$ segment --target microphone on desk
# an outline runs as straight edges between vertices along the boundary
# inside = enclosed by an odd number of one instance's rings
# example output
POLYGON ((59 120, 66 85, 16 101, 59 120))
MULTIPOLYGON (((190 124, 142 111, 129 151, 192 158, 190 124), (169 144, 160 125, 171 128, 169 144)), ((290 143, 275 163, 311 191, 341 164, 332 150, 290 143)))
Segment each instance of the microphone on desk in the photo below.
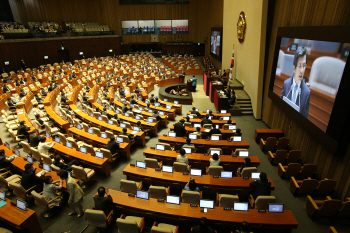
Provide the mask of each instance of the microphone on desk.
MULTIPOLYGON (((295 85, 294 83, 293 83, 287 95, 285 96, 288 98, 290 92, 294 89, 295 85)), ((291 98, 292 100, 292 97, 291 98)))

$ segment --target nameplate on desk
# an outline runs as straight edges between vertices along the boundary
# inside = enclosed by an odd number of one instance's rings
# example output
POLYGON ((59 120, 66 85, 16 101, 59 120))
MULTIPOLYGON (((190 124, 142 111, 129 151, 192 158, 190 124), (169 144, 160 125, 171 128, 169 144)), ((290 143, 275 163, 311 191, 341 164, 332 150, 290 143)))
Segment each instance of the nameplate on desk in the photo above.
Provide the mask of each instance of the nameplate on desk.
POLYGON ((232 157, 237 157, 237 155, 236 154, 232 154, 232 157))
POLYGON ((128 193, 128 196, 133 197, 135 197, 135 195, 131 193, 128 193))
POLYGON ((205 157, 206 156, 210 155, 208 153, 204 153, 205 157))
POLYGON ((183 172, 183 175, 188 175, 190 173, 186 172, 183 172))
POLYGON ((224 207, 224 210, 231 210, 231 208, 229 207, 224 207))
POLYGON ((249 179, 249 177, 243 177, 243 179, 249 179))
POLYGON ((156 168, 155 171, 161 171, 161 169, 160 168, 156 168))
POLYGON ((229 138, 229 139, 226 140, 229 142, 233 141, 229 138))
POLYGON ((213 178, 219 178, 219 176, 215 175, 214 174, 213 178))
POLYGON ((130 166, 135 167, 135 164, 130 164, 130 166))
POLYGON ((208 138, 204 139, 207 141, 210 141, 210 139, 208 138))
POLYGON ((176 150, 176 153, 180 153, 180 150, 176 150))
POLYGON ((76 112, 80 111, 81 110, 77 109, 76 110, 72 110, 76 112))
POLYGON ((187 137, 182 137, 185 139, 187 139, 187 137))
POLYGON ((262 213, 266 213, 266 210, 264 209, 259 209, 258 212, 262 213))
POLYGON ((164 200, 162 199, 160 199, 156 200, 159 202, 163 202, 164 204, 164 200))
POLYGON ((149 147, 154 150, 156 148, 154 147, 149 147))
POLYGON ((196 204, 190 204, 191 207, 198 207, 198 205, 196 204))
POLYGON ((167 137, 167 134, 163 134, 163 136, 167 137))

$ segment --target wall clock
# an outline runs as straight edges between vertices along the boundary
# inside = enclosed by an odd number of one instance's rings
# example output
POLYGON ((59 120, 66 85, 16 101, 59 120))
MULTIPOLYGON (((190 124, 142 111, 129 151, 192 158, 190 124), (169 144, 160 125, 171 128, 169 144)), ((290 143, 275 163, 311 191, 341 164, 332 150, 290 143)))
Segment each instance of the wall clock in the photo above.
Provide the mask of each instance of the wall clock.
POLYGON ((244 12, 242 10, 241 13, 240 12, 237 24, 237 36, 240 43, 243 43, 245 38, 245 33, 247 25, 246 22, 246 17, 244 12))
POLYGON ((152 34, 151 37, 151 42, 159 42, 159 35, 157 34, 152 34))

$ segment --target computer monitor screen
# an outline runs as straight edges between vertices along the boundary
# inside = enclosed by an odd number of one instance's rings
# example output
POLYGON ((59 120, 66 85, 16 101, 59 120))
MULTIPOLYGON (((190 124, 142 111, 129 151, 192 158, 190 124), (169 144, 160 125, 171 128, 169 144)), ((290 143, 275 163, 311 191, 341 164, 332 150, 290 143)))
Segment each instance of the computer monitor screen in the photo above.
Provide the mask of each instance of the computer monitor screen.
POLYGON ((170 105, 166 105, 166 109, 170 110, 171 108, 171 106, 170 105))
POLYGON ((120 127, 123 128, 127 127, 126 126, 126 124, 122 123, 120 123, 120 127))
POLYGON ((137 190, 136 193, 136 197, 141 199, 145 199, 148 200, 149 198, 149 193, 146 191, 137 190))
POLYGON ((207 112, 208 114, 210 110, 211 112, 211 109, 207 109, 206 113, 207 112))
POLYGON ((174 132, 168 132, 168 137, 176 137, 176 133, 174 132))
POLYGON ((123 143, 123 138, 122 137, 118 137, 116 138, 117 142, 122 143, 123 143))
POLYGON ((145 103, 148 104, 150 102, 147 100, 145 100, 145 103))
POLYGON ((209 116, 208 119, 211 120, 214 118, 211 116, 209 116))
POLYGON ((127 113, 125 113, 125 117, 129 117, 129 114, 127 113))
POLYGON ((153 119, 152 118, 148 118, 147 121, 151 123, 153 123, 153 119))
POLYGON ((1 191, 0 192, 0 198, 1 200, 5 200, 5 193, 1 191))
POLYGON ((153 111, 154 110, 150 109, 149 108, 148 113, 153 113, 153 111))
POLYGON ((169 100, 167 99, 162 100, 165 102, 166 102, 169 100))
POLYGON ((49 138, 50 138, 50 134, 46 132, 46 137, 49 138))
POLYGON ((77 127, 80 131, 82 128, 82 126, 78 124, 77 127))
POLYGON ((227 110, 221 110, 220 113, 223 114, 227 114, 227 110))
POLYGON ((229 171, 221 171, 221 178, 232 178, 233 172, 229 171))
POLYGON ((236 211, 248 211, 248 203, 244 203, 236 202, 235 201, 233 210, 236 211))
POLYGON ((165 150, 165 146, 161 144, 156 144, 156 150, 164 151, 165 150))
POLYGON ((173 196, 167 195, 166 202, 166 203, 175 204, 179 205, 180 203, 180 197, 178 196, 173 196))
POLYGON ((136 116, 135 119, 140 120, 141 119, 140 116, 136 116))
POLYGON ((27 162, 29 163, 33 163, 33 158, 29 156, 27 156, 27 162))
POLYGON ((118 110, 116 110, 116 113, 119 114, 121 112, 118 110))
POLYGON ((210 154, 212 157, 215 153, 219 155, 220 157, 221 151, 222 150, 210 150, 210 154))
POLYGON ((59 137, 55 137, 55 142, 60 143, 60 138, 59 137))
POLYGON ((192 140, 197 140, 197 134, 189 134, 189 138, 192 140))
POLYGON ((133 130, 137 132, 141 131, 140 130, 140 127, 134 126, 133 130))
POLYGON ((194 126, 194 128, 198 128, 197 127, 201 128, 201 124, 200 123, 198 124, 195 123, 194 126))
POLYGON ((66 143, 66 147, 68 147, 68 148, 72 149, 72 143, 67 141, 66 143))
POLYGON ((5 142, 5 147, 9 150, 10 150, 10 146, 8 142, 5 142))
POLYGON ((90 113, 90 117, 93 117, 93 113, 90 113))
POLYGON ((229 116, 225 116, 224 115, 223 120, 226 121, 230 120, 230 117, 229 116))
POLYGON ((214 201, 212 200, 200 200, 200 208, 206 208, 213 209, 214 207, 214 201))
POLYGON ((26 208, 26 202, 18 199, 16 199, 16 207, 24 211, 28 210, 26 208))
POLYGON ((93 134, 93 130, 92 129, 88 129, 88 133, 93 134))
POLYGON ((233 136, 233 141, 236 142, 241 142, 242 141, 242 137, 240 136, 233 136))
POLYGON ((20 156, 20 151, 16 149, 15 149, 14 153, 16 154, 14 155, 20 156))
POLYGON ((159 103, 155 103, 155 106, 158 107, 161 105, 159 103))
POLYGON ((191 169, 190 171, 190 175, 193 176, 202 176, 202 170, 200 169, 191 169))
POLYGON ((173 167, 171 166, 163 165, 162 168, 163 173, 164 172, 173 173, 173 167))
POLYGON ((249 151, 239 151, 239 157, 249 157, 249 151))
POLYGON ((146 163, 141 161, 136 161, 136 167, 142 168, 146 168, 146 163))
POLYGON ((260 172, 252 172, 251 175, 251 179, 260 179, 260 172))
POLYGON ((192 149, 190 148, 188 148, 184 147, 183 149, 185 150, 186 154, 191 154, 192 153, 192 149))
POLYGON ((101 137, 105 139, 107 139, 107 134, 105 133, 101 133, 101 137))
POLYGON ((43 169, 48 172, 50 172, 50 165, 48 164, 43 163, 43 169))
POLYGON ((283 213, 284 211, 284 204, 269 203, 268 206, 269 204, 268 212, 273 213, 283 213))
POLYGON ((236 130, 236 125, 229 125, 229 130, 236 130))
POLYGON ((96 157, 103 159, 104 158, 103 153, 103 152, 96 151, 96 153, 95 151, 96 157))
POLYGON ((102 117, 100 115, 98 118, 99 121, 102 121, 102 117))
POLYGON ((113 121, 111 120, 109 120, 108 123, 112 125, 113 125, 113 121))
POLYGON ((220 136, 212 135, 211 137, 211 141, 219 141, 220 140, 220 136))
POLYGON ((139 96, 138 101, 141 101, 141 97, 140 98, 139 96))
POLYGON ((177 105, 178 103, 178 101, 173 101, 175 102, 173 103, 177 105))
POLYGON ((139 107, 139 110, 142 111, 143 109, 143 107, 139 107))
POLYGON ((163 111, 159 111, 159 115, 162 116, 164 116, 165 115, 163 111))
POLYGON ((86 147, 82 147, 81 145, 80 150, 80 152, 85 153, 87 153, 87 148, 86 147))
POLYGON ((194 119, 194 116, 192 115, 188 115, 189 119, 194 119))

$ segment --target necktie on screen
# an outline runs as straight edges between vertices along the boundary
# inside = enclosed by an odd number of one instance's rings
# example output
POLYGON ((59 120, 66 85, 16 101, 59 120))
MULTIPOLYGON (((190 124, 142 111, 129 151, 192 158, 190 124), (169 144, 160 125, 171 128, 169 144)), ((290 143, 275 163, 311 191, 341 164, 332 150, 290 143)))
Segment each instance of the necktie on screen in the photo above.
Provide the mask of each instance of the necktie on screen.
POLYGON ((292 102, 295 103, 296 102, 297 92, 298 87, 299 86, 295 85, 293 92, 292 102))

